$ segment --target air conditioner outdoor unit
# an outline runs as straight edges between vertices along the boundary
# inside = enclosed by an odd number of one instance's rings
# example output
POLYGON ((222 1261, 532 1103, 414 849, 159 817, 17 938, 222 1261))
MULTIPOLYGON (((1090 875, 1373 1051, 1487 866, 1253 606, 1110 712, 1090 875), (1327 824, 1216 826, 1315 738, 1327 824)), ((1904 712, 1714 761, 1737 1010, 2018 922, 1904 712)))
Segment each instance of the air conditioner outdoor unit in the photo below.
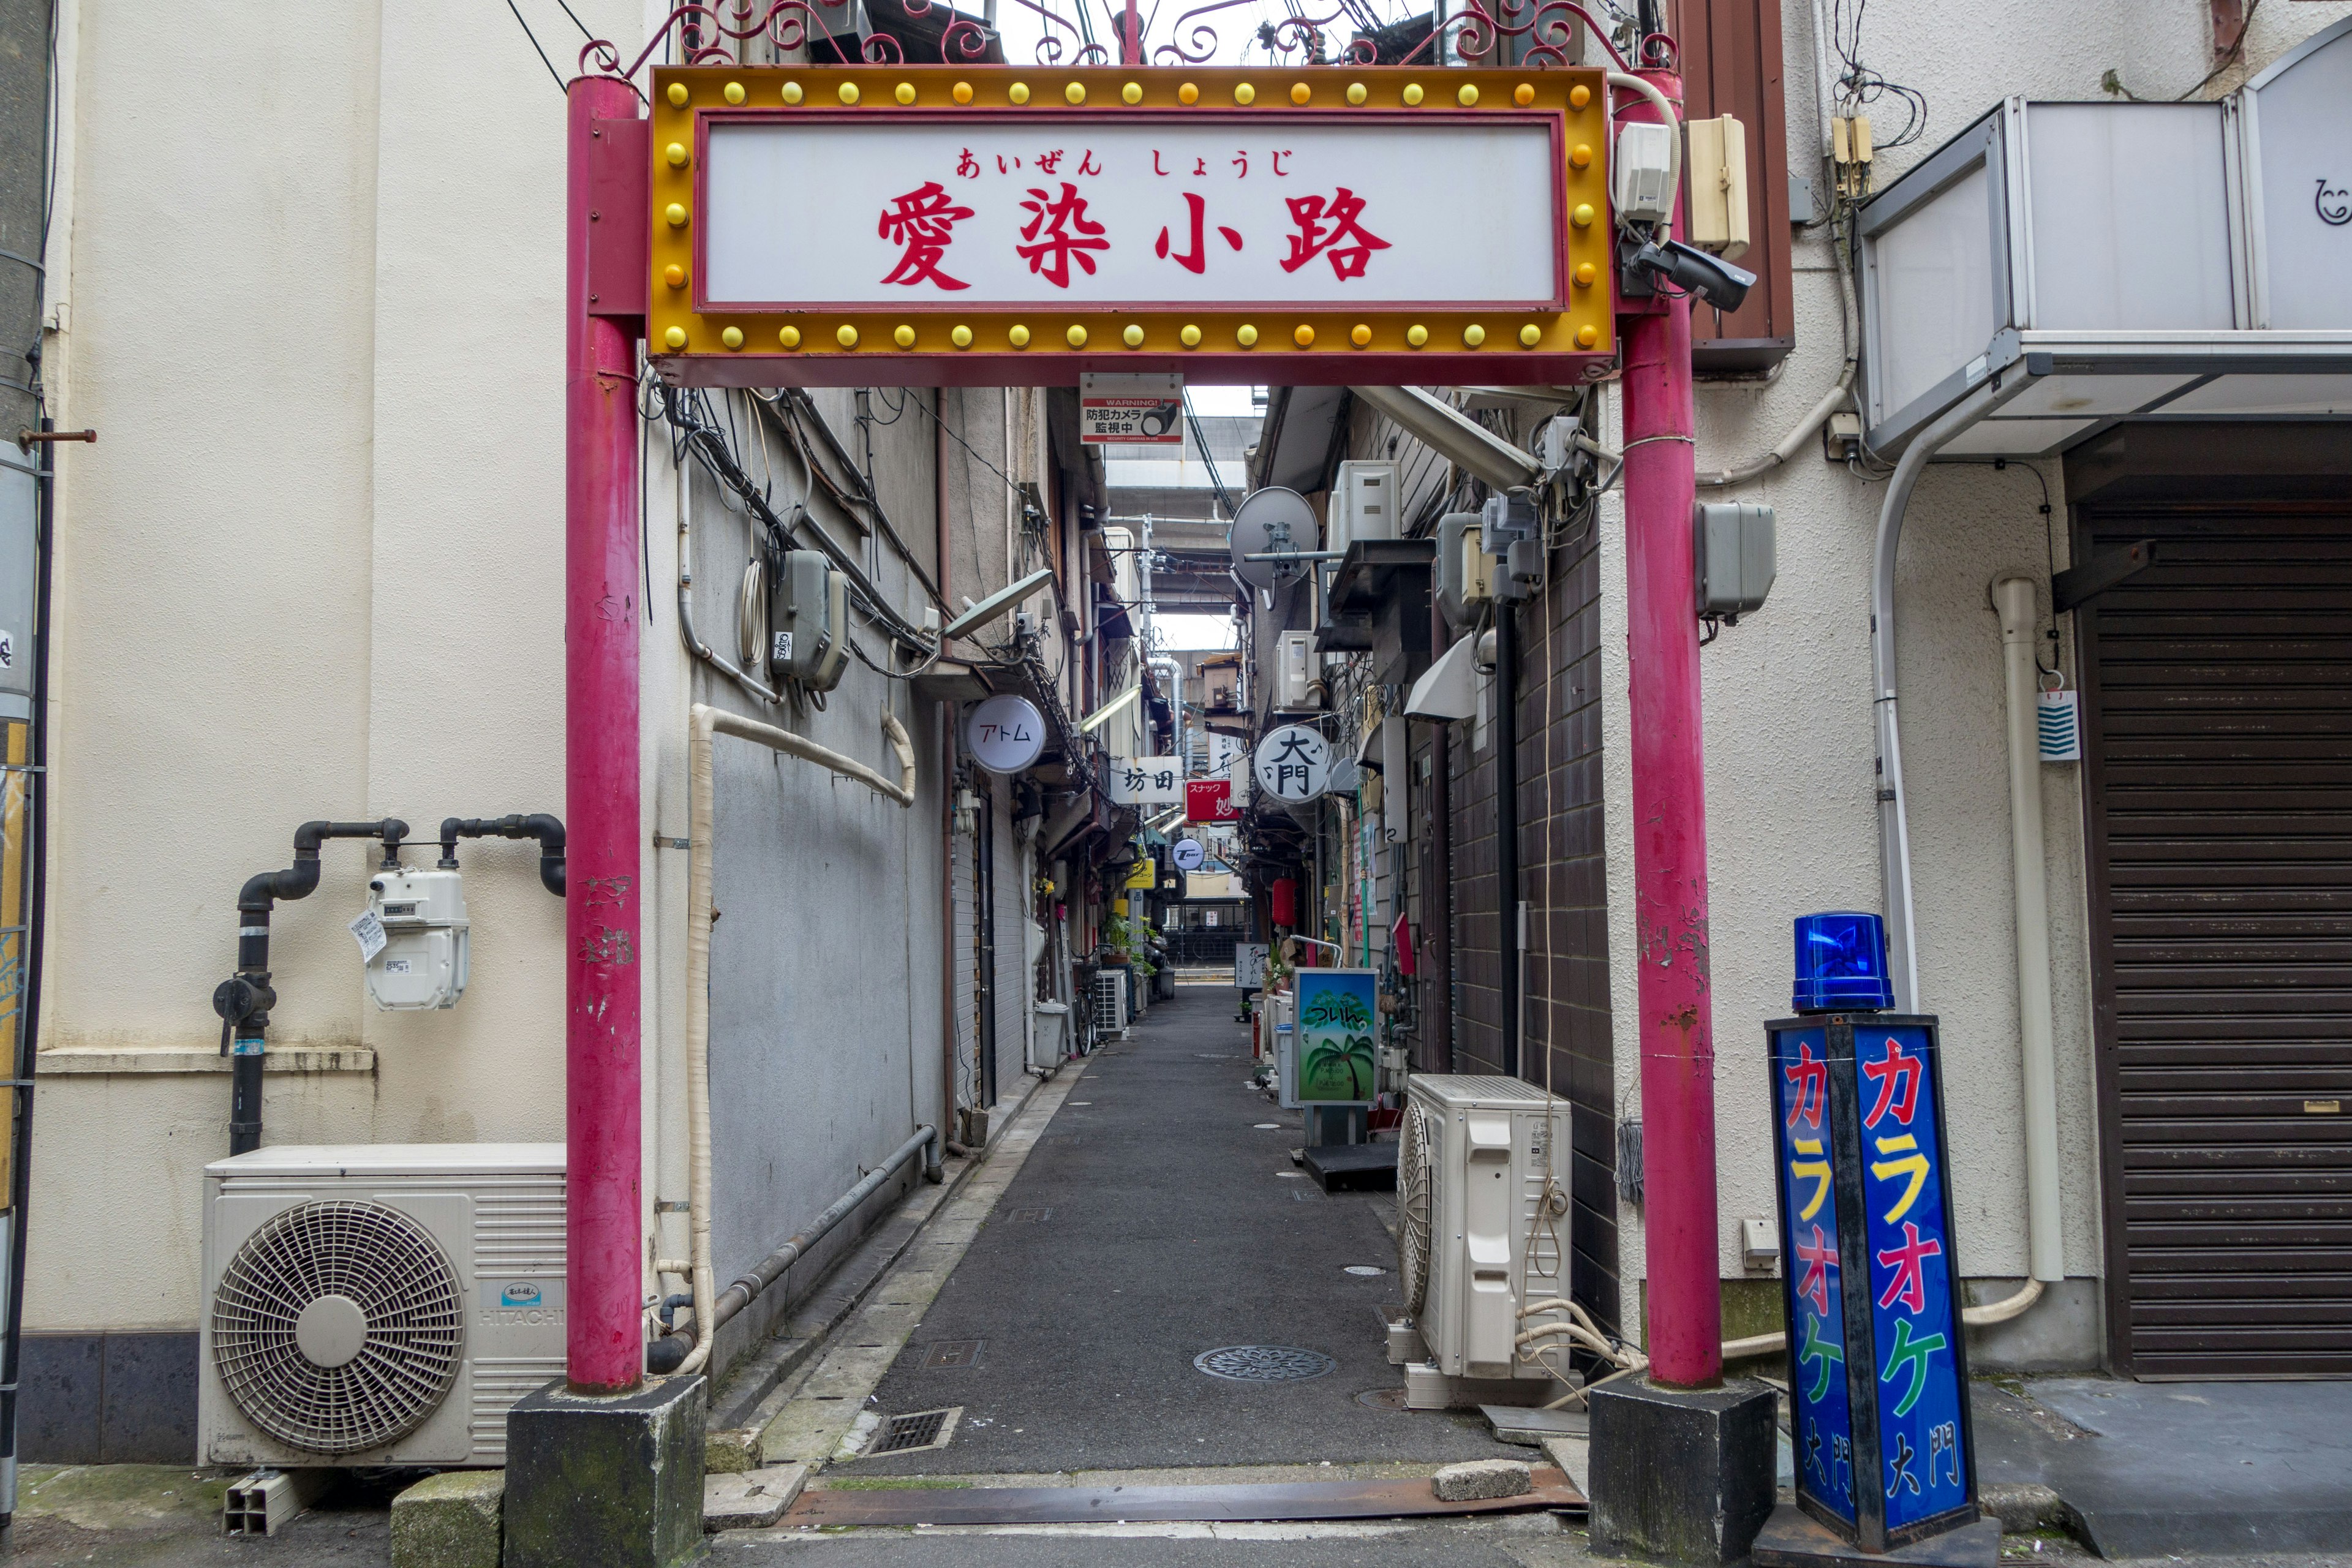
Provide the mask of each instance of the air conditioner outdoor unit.
POLYGON ((206 1165, 204 1231, 206 1310, 202 1326, 199 1399, 200 1463, 252 1467, 498 1466, 504 1462, 508 1408, 565 1371, 565 1145, 451 1143, 266 1148, 206 1165))
POLYGON ((1351 460, 1339 463, 1331 496, 1328 551, 1344 552, 1351 543, 1368 540, 1394 540, 1398 534, 1397 503, 1398 467, 1391 461, 1351 460))
MULTIPOLYGON (((1566 1317, 1556 1310, 1520 1318, 1521 1307, 1570 1294, 1565 1239, 1571 1138, 1569 1103, 1536 1086, 1504 1077, 1413 1074, 1408 1080, 1398 1169, 1400 1277, 1404 1301, 1439 1372, 1454 1378, 1550 1378, 1552 1368, 1516 1353, 1518 1334, 1566 1317)), ((1550 1347, 1544 1361, 1565 1367, 1565 1354, 1550 1347)))
POLYGON ((1097 1036, 1123 1037, 1129 1026, 1128 994, 1126 985, 1127 971, 1114 967, 1097 971, 1092 981, 1093 1023, 1097 1036))
POLYGON ((1281 632, 1277 637, 1272 690, 1272 705, 1276 711, 1306 710, 1322 706, 1312 689, 1322 670, 1313 647, 1314 633, 1307 630, 1281 632))

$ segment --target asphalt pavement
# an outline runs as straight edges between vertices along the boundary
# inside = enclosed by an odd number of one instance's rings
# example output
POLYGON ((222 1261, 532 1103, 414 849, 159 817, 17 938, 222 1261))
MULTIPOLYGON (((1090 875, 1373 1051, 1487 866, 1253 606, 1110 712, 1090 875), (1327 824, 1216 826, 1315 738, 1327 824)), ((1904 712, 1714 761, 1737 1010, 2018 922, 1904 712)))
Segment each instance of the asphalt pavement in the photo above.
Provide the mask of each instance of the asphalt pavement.
POLYGON ((1399 1310, 1389 1194, 1325 1194, 1288 1158, 1300 1141, 1300 1121, 1251 1086, 1247 1026, 1234 1020, 1230 989, 1186 986, 1120 1042, 1094 1056, 868 1406, 884 1416, 957 1406, 963 1412, 947 1447, 854 1461, 837 1473, 873 1476, 1526 1457, 1532 1451, 1496 1444, 1475 1413, 1415 1413, 1401 1409, 1402 1370, 1387 1363, 1381 1310, 1399 1310), (1245 1358, 1320 1373, 1281 1381, 1232 1381, 1195 1367, 1203 1353, 1253 1347, 1276 1352, 1245 1358))

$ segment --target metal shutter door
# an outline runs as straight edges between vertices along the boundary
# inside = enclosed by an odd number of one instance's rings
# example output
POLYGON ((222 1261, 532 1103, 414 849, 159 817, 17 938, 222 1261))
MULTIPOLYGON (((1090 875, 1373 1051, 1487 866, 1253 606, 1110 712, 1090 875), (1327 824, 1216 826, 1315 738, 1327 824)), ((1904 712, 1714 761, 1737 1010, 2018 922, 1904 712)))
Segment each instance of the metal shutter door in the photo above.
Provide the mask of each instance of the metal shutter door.
POLYGON ((2286 508, 2273 511, 2086 514, 2089 554, 2155 538, 2158 562, 2082 611, 2095 1003, 2098 1037, 2115 1342, 2138 1376, 2264 1377, 2352 1374, 2352 514, 2286 508))

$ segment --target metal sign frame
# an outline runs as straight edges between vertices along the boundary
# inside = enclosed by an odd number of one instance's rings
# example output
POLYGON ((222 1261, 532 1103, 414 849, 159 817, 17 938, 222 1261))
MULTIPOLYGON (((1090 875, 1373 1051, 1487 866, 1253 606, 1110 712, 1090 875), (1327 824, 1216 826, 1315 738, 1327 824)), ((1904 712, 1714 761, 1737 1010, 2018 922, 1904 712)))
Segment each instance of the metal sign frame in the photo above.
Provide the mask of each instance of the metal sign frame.
POLYGON ((1608 187, 1609 130, 1604 73, 1594 68, 1487 69, 1271 64, 1264 67, 678 67, 656 69, 649 121, 647 340, 652 364, 674 385, 1073 385, 1085 372, 1171 373, 1198 384, 1570 384, 1602 379, 1616 367, 1608 187), (929 298, 899 303, 705 309, 700 301, 704 149, 714 124, 798 117, 838 122, 1105 123, 1202 121, 1254 132, 1286 124, 1461 123, 1501 117, 1549 126, 1559 180, 1557 299, 1506 304, 1185 306, 1150 301, 977 308, 929 298))
POLYGON ((1818 1016, 1772 1021, 1766 1026, 1772 1098, 1777 1198, 1798 1505, 1807 1515, 1870 1552, 1885 1552, 1974 1522, 1979 1516, 1967 1356, 1937 1018, 1892 1013, 1818 1016), (1907 1227, 1894 1277, 1873 1243, 1873 1220, 1906 1219, 1915 1207, 1931 1225, 1926 1237, 1907 1227), (1927 1512, 1939 1465, 1954 1470, 1960 1498, 1927 1512), (1919 1500, 1914 1512, 1888 1496, 1887 1439, 1898 1440, 1894 1488, 1919 1500), (1871 1074, 1899 1046, 1913 1071, 1871 1074), (1839 1436, 1847 1439, 1845 1502, 1836 1489, 1839 1436), (1948 1407, 1949 1443, 1938 1447, 1928 1422, 1948 1407), (1881 1215, 1867 1205, 1897 1188, 1909 1195, 1881 1215), (1893 1343, 1881 1344, 1881 1315, 1902 1319, 1893 1343), (1806 1295, 1817 1278, 1822 1289, 1815 1310, 1806 1310, 1806 1295), (1901 1076, 1910 1099, 1885 1109, 1901 1076), (1912 1115, 1898 1127, 1885 1121, 1907 1104, 1912 1115), (1908 1163, 1925 1155, 1925 1169, 1913 1183, 1908 1163), (1820 1257, 1828 1237, 1835 1237, 1835 1259, 1820 1257), (1880 1296, 1890 1295, 1904 1311, 1888 1314, 1880 1296), (1865 1159, 1865 1135, 1879 1140, 1865 1159), (1823 1323, 1841 1338, 1827 1343, 1823 1323), (1910 1321, 1926 1325, 1912 1341, 1910 1321), (1910 1267, 1908 1290, 1899 1266, 1910 1267))

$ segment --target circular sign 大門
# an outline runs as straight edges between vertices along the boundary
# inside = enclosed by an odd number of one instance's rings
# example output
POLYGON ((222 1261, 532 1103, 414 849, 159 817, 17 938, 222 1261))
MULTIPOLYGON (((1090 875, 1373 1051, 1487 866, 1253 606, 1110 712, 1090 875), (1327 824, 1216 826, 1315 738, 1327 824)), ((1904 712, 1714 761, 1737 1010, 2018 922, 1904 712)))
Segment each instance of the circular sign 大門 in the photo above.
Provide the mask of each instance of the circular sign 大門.
POLYGON ((1046 729, 1043 714, 1028 699, 1002 693, 982 700, 970 710, 965 726, 965 747, 980 766, 994 774, 1016 773, 1034 763, 1044 749, 1046 729))
POLYGON ((1329 782, 1331 757, 1329 742, 1311 725, 1293 724, 1271 731, 1260 742, 1254 757, 1254 773, 1258 788, 1278 801, 1296 805, 1323 795, 1329 782))

